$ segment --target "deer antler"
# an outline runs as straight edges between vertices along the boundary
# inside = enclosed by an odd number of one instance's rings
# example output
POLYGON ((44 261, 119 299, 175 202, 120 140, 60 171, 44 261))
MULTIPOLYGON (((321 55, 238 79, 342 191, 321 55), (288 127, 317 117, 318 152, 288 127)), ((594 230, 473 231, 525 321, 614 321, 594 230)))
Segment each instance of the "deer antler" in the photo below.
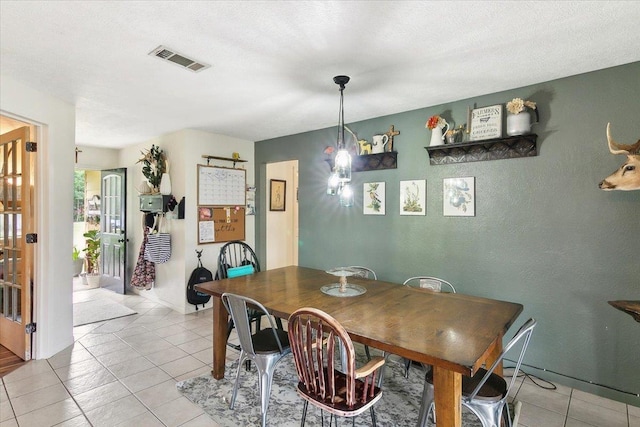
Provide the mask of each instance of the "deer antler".
POLYGON ((634 144, 630 145, 624 144, 619 144, 613 140, 610 134, 610 123, 608 123, 606 132, 607 134, 608 143, 611 154, 623 154, 627 155, 636 154, 640 154, 640 139, 634 144))

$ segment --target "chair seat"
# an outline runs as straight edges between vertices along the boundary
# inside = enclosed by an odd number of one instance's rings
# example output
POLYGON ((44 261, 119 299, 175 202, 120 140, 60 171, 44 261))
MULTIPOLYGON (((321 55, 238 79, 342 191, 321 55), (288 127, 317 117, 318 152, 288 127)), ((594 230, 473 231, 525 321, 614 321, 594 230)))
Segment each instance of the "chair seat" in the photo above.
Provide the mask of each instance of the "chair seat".
POLYGON ((266 328, 266 329, 261 330, 251 336, 255 352, 258 354, 279 353, 280 351, 276 340, 273 331, 277 334, 283 348, 290 346, 289 338, 287 332, 279 329, 266 328))
MULTIPOLYGON (((507 390, 507 383, 502 377, 496 374, 492 373, 487 381, 481 388, 475 399, 480 400, 497 402, 506 396, 507 390)), ((483 379, 487 372, 485 369, 481 368, 473 377, 462 376, 462 397, 468 397, 472 393, 480 381, 483 379)), ((425 379, 429 384, 433 384, 433 371, 429 371, 426 375, 425 379)))
MULTIPOLYGON (((381 398, 382 391, 377 385, 374 389, 373 396, 366 395, 364 399, 362 398, 365 393, 365 383, 357 378, 355 381, 355 388, 357 399, 355 404, 350 407, 346 404, 346 375, 340 372, 332 372, 332 375, 335 379, 335 383, 336 395, 333 403, 330 396, 323 398, 320 392, 316 393, 306 390, 304 383, 298 382, 298 393, 305 399, 314 401, 315 404, 326 409, 331 409, 333 413, 356 415, 364 411, 381 398)), ((325 385, 329 380, 329 375, 326 368, 324 369, 325 385)))

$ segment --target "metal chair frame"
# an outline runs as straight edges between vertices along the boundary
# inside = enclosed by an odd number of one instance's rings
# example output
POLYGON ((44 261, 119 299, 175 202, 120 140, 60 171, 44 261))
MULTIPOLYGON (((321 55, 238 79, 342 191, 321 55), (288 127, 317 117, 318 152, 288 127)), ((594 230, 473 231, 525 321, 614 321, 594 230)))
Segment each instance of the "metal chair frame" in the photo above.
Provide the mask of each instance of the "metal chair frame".
POLYGON ((436 277, 430 276, 416 276, 408 279, 403 282, 403 285, 410 286, 422 289, 429 289, 427 288, 423 288, 419 286, 414 286, 410 283, 417 280, 418 284, 421 279, 436 281, 440 282, 441 287, 443 284, 449 287, 451 292, 456 293, 455 287, 449 282, 445 280, 436 277))
POLYGON ((277 364, 282 358, 291 352, 288 337, 286 332, 276 328, 275 322, 264 306, 257 301, 250 298, 230 293, 223 293, 222 298, 223 303, 234 321, 240 342, 240 352, 235 382, 229 407, 233 410, 238 389, 242 364, 246 361, 253 361, 257 369, 261 403, 262 427, 266 427, 266 422, 269 399, 274 371, 277 364), (263 314, 269 320, 270 328, 258 330, 255 334, 251 335, 250 321, 247 309, 248 304, 254 307, 253 309, 263 314))
MULTIPOLYGON (((534 329, 537 323, 535 319, 532 318, 526 321, 504 348, 500 355, 488 370, 481 370, 475 375, 480 375, 480 379, 470 393, 465 391, 465 384, 467 390, 475 384, 472 377, 463 376, 462 387, 463 392, 461 403, 474 413, 482 423, 483 427, 499 427, 502 418, 509 427, 513 426, 507 400, 510 391, 516 380, 534 329), (508 382, 501 376, 493 372, 500 365, 506 355, 516 344, 524 339, 512 376, 508 382), (499 395, 494 395, 497 390, 499 395)), ((434 389, 431 376, 427 374, 425 380, 424 392, 420 410, 420 419, 424 420, 422 426, 426 426, 429 414, 435 409, 434 396, 434 389)))

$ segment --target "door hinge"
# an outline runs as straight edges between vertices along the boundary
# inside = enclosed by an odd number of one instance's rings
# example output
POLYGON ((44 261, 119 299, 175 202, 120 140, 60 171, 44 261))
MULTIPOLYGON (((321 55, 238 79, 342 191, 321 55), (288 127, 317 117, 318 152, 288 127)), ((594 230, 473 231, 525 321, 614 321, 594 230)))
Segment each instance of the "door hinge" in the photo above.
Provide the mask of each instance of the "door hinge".
POLYGON ((37 152, 37 143, 35 142, 26 142, 25 147, 26 151, 29 152, 37 152))
POLYGON ((27 334, 31 334, 36 332, 37 326, 37 324, 33 322, 28 324, 25 327, 25 331, 27 334))
POLYGON ((26 234, 26 243, 29 244, 37 243, 37 233, 30 233, 26 234))

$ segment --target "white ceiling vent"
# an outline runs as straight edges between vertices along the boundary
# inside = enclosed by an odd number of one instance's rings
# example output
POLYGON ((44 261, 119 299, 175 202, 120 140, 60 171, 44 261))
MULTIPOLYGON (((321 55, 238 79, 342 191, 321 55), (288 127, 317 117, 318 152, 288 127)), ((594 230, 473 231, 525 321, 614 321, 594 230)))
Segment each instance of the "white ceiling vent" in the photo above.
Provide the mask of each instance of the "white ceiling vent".
POLYGON ((194 72, 198 72, 210 67, 210 65, 189 58, 184 55, 178 53, 174 50, 161 45, 156 48, 149 53, 149 55, 154 56, 162 60, 171 62, 172 63, 178 65, 183 68, 186 68, 194 72))

